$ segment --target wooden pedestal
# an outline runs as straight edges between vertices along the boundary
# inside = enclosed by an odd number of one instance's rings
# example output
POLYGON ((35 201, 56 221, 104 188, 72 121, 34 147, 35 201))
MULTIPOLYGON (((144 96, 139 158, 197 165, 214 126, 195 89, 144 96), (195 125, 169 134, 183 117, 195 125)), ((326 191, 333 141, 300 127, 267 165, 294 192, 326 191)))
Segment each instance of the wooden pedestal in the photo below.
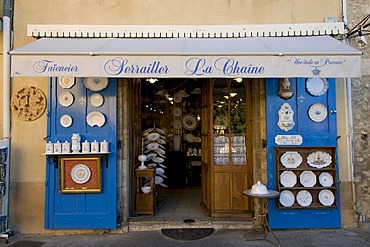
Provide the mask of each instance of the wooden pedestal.
POLYGON ((150 168, 143 170, 136 169, 137 192, 136 197, 136 213, 137 215, 141 215, 145 214, 153 216, 154 215, 155 195, 155 174, 154 169, 148 169, 150 168), (143 193, 141 189, 145 182, 149 177, 149 182, 151 189, 150 193, 146 193, 148 194, 143 193))

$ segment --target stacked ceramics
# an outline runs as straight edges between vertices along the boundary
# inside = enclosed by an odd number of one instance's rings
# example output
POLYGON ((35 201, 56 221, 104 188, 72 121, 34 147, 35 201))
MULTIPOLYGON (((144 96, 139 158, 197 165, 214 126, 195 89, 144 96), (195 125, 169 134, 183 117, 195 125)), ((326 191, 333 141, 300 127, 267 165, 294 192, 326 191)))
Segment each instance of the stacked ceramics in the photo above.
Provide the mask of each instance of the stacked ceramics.
POLYGON ((165 144, 166 146, 166 133, 162 130, 158 128, 149 128, 143 132, 143 136, 145 137, 143 145, 144 149, 144 152, 147 157, 146 162, 146 167, 155 169, 155 184, 164 187, 168 187, 164 183, 164 179, 167 178, 165 174, 165 168, 167 168, 163 163, 166 157, 165 155, 166 151, 165 144))

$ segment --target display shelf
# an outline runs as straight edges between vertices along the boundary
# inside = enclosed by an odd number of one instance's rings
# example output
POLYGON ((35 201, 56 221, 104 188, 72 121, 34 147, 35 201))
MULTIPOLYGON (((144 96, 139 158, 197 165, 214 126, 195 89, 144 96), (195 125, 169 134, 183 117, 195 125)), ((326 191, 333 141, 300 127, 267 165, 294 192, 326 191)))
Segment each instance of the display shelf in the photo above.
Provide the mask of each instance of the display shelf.
POLYGON ((147 214, 152 216, 154 215, 155 195, 155 173, 154 169, 149 168, 142 170, 138 169, 134 170, 136 171, 136 214, 139 215, 147 214), (144 193, 141 188, 146 184, 146 183, 149 183, 150 191, 149 193, 144 193), (148 179, 150 180, 147 182, 145 181, 148 179))
POLYGON ((82 157, 99 156, 103 158, 105 166, 108 167, 108 155, 112 153, 110 152, 90 152, 88 153, 51 153, 49 154, 44 153, 40 154, 43 155, 51 159, 52 161, 52 162, 57 169, 60 164, 60 158, 65 157, 82 157))
POLYGON ((338 191, 336 161, 336 147, 300 147, 290 146, 288 147, 275 147, 275 157, 276 177, 277 189, 280 193, 285 190, 293 193, 294 197, 294 203, 290 206, 286 206, 282 205, 280 200, 285 200, 281 197, 277 204, 277 209, 330 209, 338 207, 337 202, 338 191), (330 205, 324 205, 323 198, 319 199, 319 193, 324 190, 329 190, 334 196, 334 202, 330 205), (297 194, 301 191, 307 191, 311 195, 312 199, 308 206, 301 202, 301 206, 297 200, 297 194), (330 186, 323 186, 324 181, 320 181, 320 175, 324 173, 325 175, 330 174, 329 178, 333 180, 330 186), (317 154, 317 152, 321 152, 318 157, 315 156, 318 161, 317 163, 319 167, 313 167, 308 160, 309 154, 312 160, 312 154, 317 154), (312 178, 307 182, 301 180, 301 174, 306 171, 310 171, 315 177, 312 178), (286 153, 299 153, 293 155, 293 160, 290 160, 282 158, 286 153), (281 175, 286 172, 289 171, 287 180, 281 182, 281 175), (307 185, 308 182, 314 183, 310 186, 304 186, 304 182, 307 185), (283 186, 288 184, 286 183, 294 183, 294 186, 283 186), (290 168, 291 164, 294 164, 294 167, 290 168), (324 158, 319 156, 324 154, 324 158), (294 163, 297 161, 298 159, 298 163, 294 163))

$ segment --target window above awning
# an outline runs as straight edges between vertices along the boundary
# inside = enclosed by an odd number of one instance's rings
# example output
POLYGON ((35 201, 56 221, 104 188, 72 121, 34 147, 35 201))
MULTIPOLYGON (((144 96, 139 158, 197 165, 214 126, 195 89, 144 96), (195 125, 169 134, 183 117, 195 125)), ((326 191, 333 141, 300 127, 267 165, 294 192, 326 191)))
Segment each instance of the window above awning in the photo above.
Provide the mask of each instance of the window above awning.
POLYGON ((361 52, 329 36, 312 36, 310 37, 270 37, 236 38, 157 38, 140 39, 120 38, 43 38, 14 50, 10 52, 12 59, 12 76, 45 76, 49 77, 58 76, 89 77, 128 77, 132 78, 149 77, 181 77, 202 78, 242 77, 246 78, 293 77, 360 77, 360 58, 361 52))

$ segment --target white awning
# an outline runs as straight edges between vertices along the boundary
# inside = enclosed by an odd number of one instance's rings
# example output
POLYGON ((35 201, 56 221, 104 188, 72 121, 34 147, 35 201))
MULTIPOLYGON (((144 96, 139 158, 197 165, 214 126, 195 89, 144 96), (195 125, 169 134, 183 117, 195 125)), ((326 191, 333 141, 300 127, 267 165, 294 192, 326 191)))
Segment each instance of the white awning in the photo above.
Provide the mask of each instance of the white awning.
POLYGON ((311 36, 309 37, 270 37, 236 38, 152 38, 145 39, 111 38, 43 38, 14 50, 10 52, 12 60, 12 76, 25 76, 52 77, 57 76, 86 77, 113 77, 140 78, 155 77, 159 78, 174 77, 206 78, 241 77, 246 78, 303 77, 360 77, 360 55, 363 53, 329 36, 311 36))

